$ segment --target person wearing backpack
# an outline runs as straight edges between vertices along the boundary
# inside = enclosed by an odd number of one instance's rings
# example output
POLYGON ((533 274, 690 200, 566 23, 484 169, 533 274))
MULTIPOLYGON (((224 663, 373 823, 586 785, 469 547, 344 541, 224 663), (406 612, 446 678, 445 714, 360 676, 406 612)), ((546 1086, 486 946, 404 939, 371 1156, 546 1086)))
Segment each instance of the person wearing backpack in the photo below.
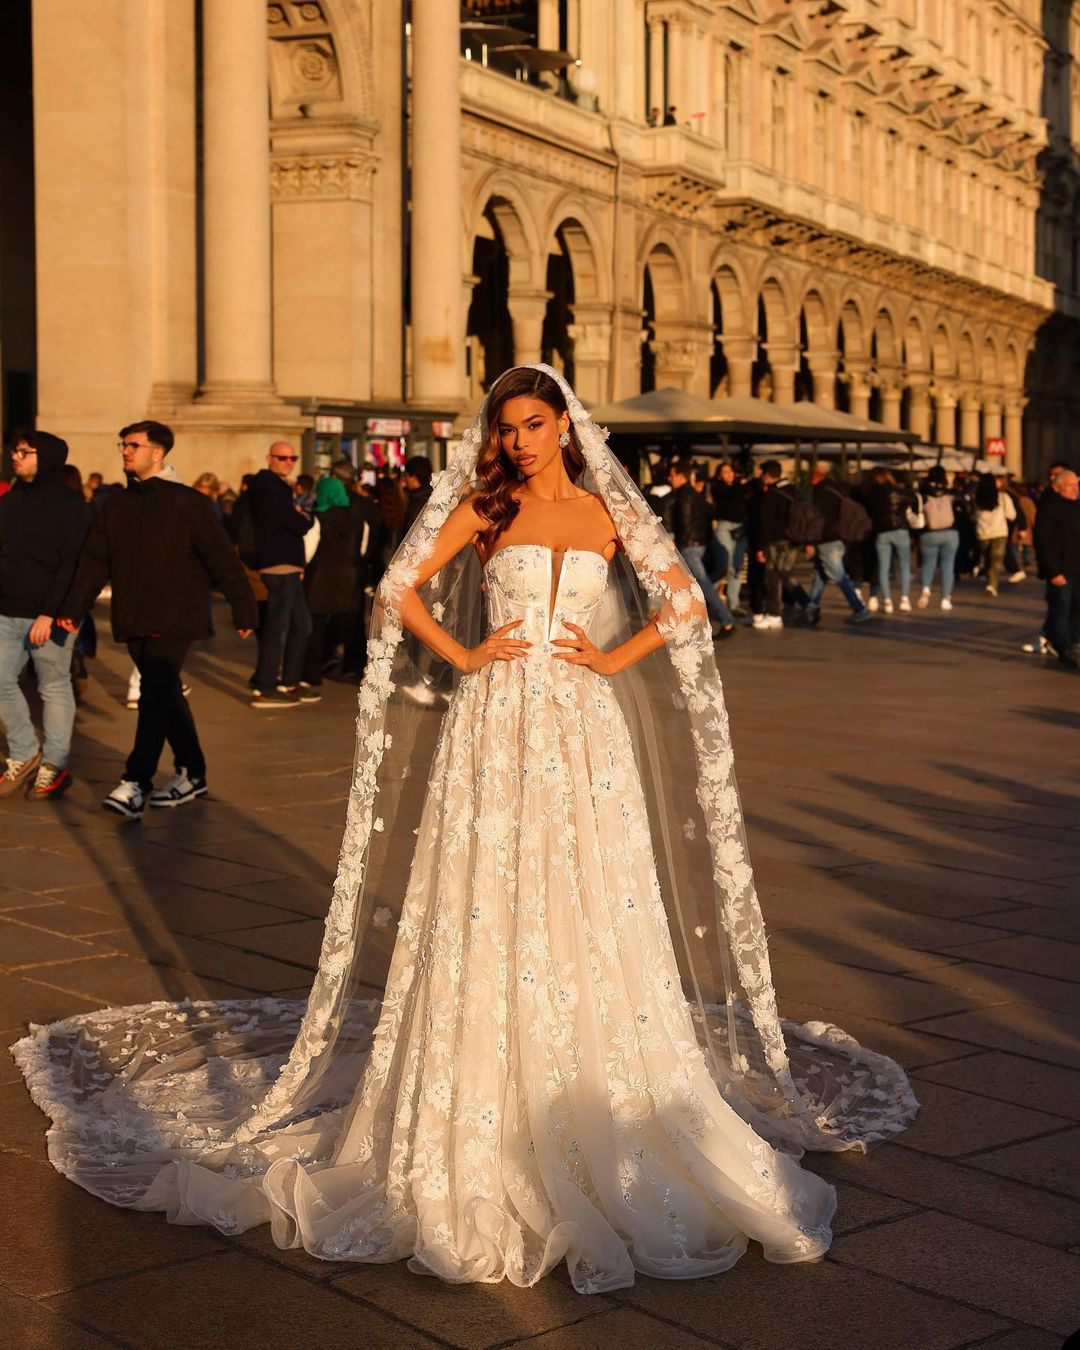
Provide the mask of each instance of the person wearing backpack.
POLYGON ((845 566, 845 554, 848 543, 857 544, 870 532, 871 524, 866 512, 850 495, 846 487, 831 478, 828 462, 818 461, 809 472, 813 503, 824 521, 822 536, 814 551, 814 571, 807 607, 807 621, 814 627, 820 620, 821 600, 828 582, 836 584, 851 608, 850 622, 859 623, 872 619, 870 612, 859 596, 845 566))
POLYGON ((765 566, 765 613, 753 615, 752 626, 759 630, 783 628, 782 608, 784 604, 800 606, 805 612, 809 601, 808 593, 792 579, 800 552, 799 545, 808 546, 820 539, 823 523, 812 506, 796 495, 790 483, 783 478, 780 462, 769 459, 760 466, 762 487, 757 535, 757 560, 765 566))
POLYGON ((951 598, 955 577, 955 564, 960 542, 953 494, 948 486, 946 472, 942 466, 934 465, 927 474, 923 491, 923 510, 927 526, 919 539, 922 589, 917 604, 921 610, 929 605, 934 574, 940 566, 941 584, 940 608, 948 613, 953 607, 951 598))
MULTIPOLYGON (((912 518, 920 509, 920 500, 914 490, 898 483, 891 469, 880 464, 872 470, 867 495, 867 506, 873 527, 878 566, 877 588, 885 614, 893 614, 893 605, 890 593, 890 575, 894 554, 898 562, 900 574, 900 591, 899 608, 901 612, 911 612, 910 590, 911 580, 911 528, 916 528, 912 518)), ((869 600, 869 608, 877 611, 879 599, 876 594, 869 600)))

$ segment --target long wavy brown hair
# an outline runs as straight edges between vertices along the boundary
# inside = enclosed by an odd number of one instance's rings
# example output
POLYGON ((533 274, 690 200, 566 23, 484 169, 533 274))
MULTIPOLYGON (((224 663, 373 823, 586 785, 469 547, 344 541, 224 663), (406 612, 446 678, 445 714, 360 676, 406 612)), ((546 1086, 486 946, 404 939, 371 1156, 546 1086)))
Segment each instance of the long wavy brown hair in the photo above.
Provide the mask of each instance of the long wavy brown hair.
MULTIPOLYGON (((482 553, 489 556, 499 537, 509 526, 518 513, 519 504, 512 494, 525 479, 511 459, 503 452, 498 429, 503 406, 510 400, 519 397, 537 398, 547 404, 559 416, 569 411, 560 385, 544 371, 516 366, 499 377, 489 394, 485 444, 479 453, 476 472, 479 485, 474 501, 476 512, 489 523, 479 539, 482 553)), ((584 460, 571 420, 569 428, 570 442, 562 451, 564 466, 571 481, 577 483, 584 471, 584 460)))

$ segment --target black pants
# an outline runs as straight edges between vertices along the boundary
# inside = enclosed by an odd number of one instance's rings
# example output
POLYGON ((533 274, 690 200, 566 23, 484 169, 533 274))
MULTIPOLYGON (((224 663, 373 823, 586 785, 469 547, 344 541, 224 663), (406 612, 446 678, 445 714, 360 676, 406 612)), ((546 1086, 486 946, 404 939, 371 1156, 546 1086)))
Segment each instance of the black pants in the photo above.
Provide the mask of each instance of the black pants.
POLYGON ((311 614, 312 627, 304 663, 302 678, 307 684, 320 685, 323 678, 323 666, 339 645, 343 647, 342 673, 348 675, 362 672, 364 662, 362 653, 357 672, 356 635, 358 628, 363 642, 362 616, 355 611, 331 614, 311 614))
POLYGON ((126 646, 140 674, 141 684, 135 743, 125 767, 124 778, 148 788, 153 781, 166 740, 172 749, 176 768, 187 770, 191 777, 204 777, 206 767, 190 707, 182 692, 181 670, 189 645, 189 640, 158 637, 143 637, 130 640, 126 646))
POLYGON ((766 555, 765 576, 766 613, 777 618, 781 615, 782 604, 797 604, 805 606, 809 598, 803 587, 794 581, 793 575, 800 556, 801 548, 786 540, 766 545, 764 551, 766 555))
POLYGON ((311 627, 311 617, 306 600, 301 572, 283 574, 261 573, 268 592, 266 613, 258 634, 259 648, 254 687, 265 693, 275 689, 280 682, 291 688, 301 680, 311 627))

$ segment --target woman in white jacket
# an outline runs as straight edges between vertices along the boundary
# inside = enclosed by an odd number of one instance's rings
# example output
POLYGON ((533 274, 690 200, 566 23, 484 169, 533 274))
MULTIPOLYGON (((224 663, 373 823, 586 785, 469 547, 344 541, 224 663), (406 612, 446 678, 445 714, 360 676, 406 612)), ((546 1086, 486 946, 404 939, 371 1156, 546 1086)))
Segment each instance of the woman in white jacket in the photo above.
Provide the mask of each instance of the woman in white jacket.
POLYGON ((987 581, 985 589, 989 595, 996 597, 998 593, 998 582, 1002 573, 1010 526, 1016 519, 1016 509, 1010 494, 1001 487, 1005 480, 988 472, 980 475, 975 495, 975 522, 980 551, 980 568, 987 581))

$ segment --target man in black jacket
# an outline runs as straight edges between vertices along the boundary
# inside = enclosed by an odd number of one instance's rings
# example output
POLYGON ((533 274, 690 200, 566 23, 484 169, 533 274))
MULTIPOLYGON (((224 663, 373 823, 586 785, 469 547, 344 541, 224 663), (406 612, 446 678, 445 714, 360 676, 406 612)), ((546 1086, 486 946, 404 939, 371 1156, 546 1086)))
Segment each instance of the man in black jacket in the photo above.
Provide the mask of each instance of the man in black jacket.
POLYGON ((811 626, 816 626, 820 619, 821 599, 829 580, 836 584, 851 608, 850 622, 860 623, 871 619, 871 613, 861 600, 845 566, 846 546, 840 535, 839 526, 841 503, 850 495, 847 487, 831 478, 828 462, 818 461, 811 467, 810 476, 813 502, 825 522, 823 534, 814 551, 814 571, 807 607, 807 619, 811 626))
POLYGON ((407 494, 407 502, 402 532, 403 537, 417 518, 431 496, 433 467, 427 456, 415 455, 407 459, 404 465, 402 482, 407 494))
POLYGON ((668 478, 673 492, 663 500, 662 518, 689 570, 701 587, 714 638, 734 635, 734 618, 709 577, 704 564, 705 550, 712 537, 712 509, 708 496, 696 488, 691 481, 692 464, 677 458, 670 463, 668 478))
POLYGON ((207 793, 205 761, 189 706, 182 693, 181 669, 191 640, 207 636, 211 580, 219 584, 232 608, 235 625, 242 638, 250 635, 258 618, 254 598, 242 566, 209 498, 162 476, 165 457, 174 444, 171 429, 151 420, 123 427, 120 436, 128 488, 109 497, 95 518, 64 605, 62 625, 73 633, 107 580, 112 584, 112 629, 115 640, 125 642, 142 678, 135 743, 118 788, 104 801, 104 807, 128 818, 140 818, 145 805, 173 808, 207 793), (151 793, 153 778, 166 740, 174 752, 176 775, 164 788, 151 793))
POLYGON ((70 672, 74 640, 54 623, 70 583, 89 522, 89 510, 82 498, 66 488, 60 473, 69 453, 65 441, 40 430, 17 437, 13 453, 16 483, 0 500, 0 714, 8 744, 7 765, 0 779, 0 798, 26 787, 28 796, 39 801, 58 798, 71 783, 67 766, 75 714, 75 704, 70 672), (44 743, 40 744, 18 680, 28 660, 33 662, 43 709, 44 743))
POLYGON ((1080 477, 1070 469, 1061 469, 1040 499, 1035 520, 1034 538, 1039 574, 1046 582, 1047 617, 1044 631, 1059 660, 1072 668, 1080 667, 1080 477))
POLYGON ((296 505, 289 478, 299 457, 288 442, 275 442, 268 451, 267 466, 253 477, 247 495, 255 536, 255 565, 267 589, 265 615, 259 630, 259 648, 251 706, 262 710, 298 706, 300 702, 317 702, 320 696, 300 681, 312 623, 303 585, 305 562, 304 535, 312 528, 313 518, 296 505))
POLYGON ((782 604, 799 604, 805 611, 809 598, 802 586, 794 582, 794 572, 801 550, 787 537, 792 501, 790 485, 782 478, 782 467, 778 461, 770 459, 761 464, 761 492, 758 518, 756 558, 765 567, 764 586, 766 613, 753 615, 753 627, 758 630, 783 628, 782 604))

